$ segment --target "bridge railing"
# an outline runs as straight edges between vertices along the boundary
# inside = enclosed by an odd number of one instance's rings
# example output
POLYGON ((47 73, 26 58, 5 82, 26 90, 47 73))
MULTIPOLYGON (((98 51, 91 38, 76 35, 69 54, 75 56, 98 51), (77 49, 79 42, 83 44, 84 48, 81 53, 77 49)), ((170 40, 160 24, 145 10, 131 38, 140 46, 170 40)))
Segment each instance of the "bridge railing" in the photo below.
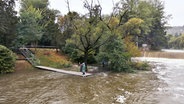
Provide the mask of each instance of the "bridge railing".
POLYGON ((19 48, 19 49, 22 54, 26 59, 28 62, 34 66, 36 66, 40 64, 40 62, 35 56, 32 52, 32 51, 27 48, 19 48))

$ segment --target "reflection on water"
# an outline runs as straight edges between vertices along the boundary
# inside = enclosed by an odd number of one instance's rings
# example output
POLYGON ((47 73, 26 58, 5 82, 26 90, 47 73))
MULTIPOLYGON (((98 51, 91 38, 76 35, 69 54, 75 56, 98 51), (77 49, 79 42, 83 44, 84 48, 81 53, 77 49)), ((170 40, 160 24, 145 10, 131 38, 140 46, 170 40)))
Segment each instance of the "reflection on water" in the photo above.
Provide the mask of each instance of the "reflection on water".
MULTIPOLYGON (((184 79, 184 72, 182 63, 184 63, 183 60, 156 59, 146 58, 146 60, 157 66, 151 71, 146 71, 135 73, 128 74, 118 73, 100 73, 96 75, 88 77, 82 77, 67 75, 59 73, 40 70, 36 69, 32 70, 23 70, 25 71, 4 75, 0 75, 0 104, 82 104, 80 103, 89 104, 117 104, 121 103, 128 104, 182 104, 184 96, 184 84, 182 80, 184 79)), ((145 60, 145 58, 140 58, 137 60, 145 60)))

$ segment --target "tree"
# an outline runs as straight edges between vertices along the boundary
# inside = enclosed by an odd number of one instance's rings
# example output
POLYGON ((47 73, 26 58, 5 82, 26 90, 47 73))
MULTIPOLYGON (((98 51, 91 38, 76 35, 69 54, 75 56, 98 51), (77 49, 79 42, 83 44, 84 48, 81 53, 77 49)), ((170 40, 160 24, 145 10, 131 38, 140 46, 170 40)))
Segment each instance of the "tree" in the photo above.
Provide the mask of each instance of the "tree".
MULTIPOLYGON (((106 44, 111 43, 117 39, 121 39, 126 37, 126 36, 131 34, 134 35, 139 35, 141 32, 141 24, 144 22, 140 19, 136 18, 130 19, 130 21, 126 20, 126 16, 129 10, 128 6, 127 8, 127 3, 123 3, 122 5, 123 5, 121 9, 118 9, 121 7, 116 7, 114 11, 111 16, 102 16, 101 13, 101 9, 102 9, 100 5, 94 5, 94 6, 87 1, 86 0, 84 5, 87 9, 89 11, 87 15, 81 17, 72 22, 73 28, 74 26, 74 34, 67 41, 67 45, 73 48, 78 49, 74 52, 81 54, 79 51, 83 52, 85 62, 87 62, 88 58, 91 54, 98 54, 98 50, 106 44), (131 26, 131 30, 129 29, 131 26), (132 32, 130 31, 135 30, 132 32)), ((112 67, 117 67, 120 59, 123 60, 121 64, 124 63, 123 65, 127 63, 128 63, 129 59, 124 57, 126 55, 123 55, 125 51, 124 49, 121 53, 119 50, 113 53, 112 52, 108 53, 110 57, 111 56, 115 55, 120 56, 122 55, 122 57, 117 57, 119 60, 112 60, 114 61, 112 65, 112 67)), ((110 46, 113 47, 117 47, 115 46, 110 46)), ((123 44, 124 43, 120 44, 123 45, 123 44)))
POLYGON ((22 37, 26 40, 25 41, 24 45, 28 44, 37 45, 38 41, 40 40, 43 33, 42 32, 42 28, 43 28, 39 23, 39 22, 42 18, 41 12, 40 10, 36 10, 31 4, 29 7, 30 8, 28 8, 20 13, 20 21, 18 25, 18 31, 19 37, 17 38, 22 37))
POLYGON ((18 21, 18 19, 16 15, 17 14, 14 10, 15 3, 14 0, 0 0, 0 44, 2 44, 8 47, 10 47, 13 40, 16 36, 15 32, 16 28, 16 25, 18 21))
POLYGON ((44 45, 51 46, 51 45, 58 46, 59 42, 58 43, 58 38, 60 38, 61 33, 59 27, 60 26, 56 23, 55 22, 56 15, 59 13, 57 10, 51 10, 47 8, 48 9, 44 9, 44 11, 42 13, 42 17, 43 17, 41 21, 41 24, 44 25, 43 31, 43 35, 39 43, 40 45, 44 45))
MULTIPOLYGON (((78 13, 76 12, 68 12, 68 14, 63 16, 59 16, 58 19, 58 24, 61 31, 61 36, 59 37, 60 45, 61 47, 65 47, 66 43, 66 40, 70 38, 71 38, 71 37, 74 33, 73 20, 78 19, 80 19, 80 17, 78 13)), ((68 51, 64 49, 64 48, 61 50, 66 51, 68 51)))
MULTIPOLYGON (((143 20, 144 21, 140 27, 142 27, 138 29, 140 30, 139 41, 139 45, 144 44, 148 44, 152 46, 151 48, 154 49, 158 49, 166 45, 167 45, 165 34, 165 30, 166 18, 164 15, 164 10, 163 12, 164 7, 162 2, 158 0, 147 1, 131 0, 121 0, 117 7, 115 8, 118 8, 118 14, 124 18, 120 18, 121 24, 123 24, 130 20, 132 18, 138 18, 143 20)), ((136 31, 137 31, 137 29, 133 30, 136 31)), ((126 33, 125 35, 127 35, 126 33)))
POLYGON ((100 5, 95 5, 91 4, 90 6, 89 2, 86 1, 84 5, 87 10, 88 10, 88 14, 85 15, 78 19, 72 20, 72 24, 74 28, 74 33, 71 37, 71 38, 66 41, 68 45, 69 44, 73 44, 71 45, 75 47, 75 48, 83 53, 84 59, 84 61, 87 65, 87 62, 89 55, 93 53, 101 46, 108 42, 111 38, 111 34, 109 34, 107 26, 100 20, 101 16, 101 9, 100 5))
POLYGON ((138 47, 138 42, 136 45, 135 41, 132 36, 127 36, 127 37, 123 39, 124 45, 124 49, 127 50, 125 51, 129 53, 131 57, 137 57, 141 56, 141 53, 138 47))
POLYGON ((131 59, 130 61, 131 57, 130 54, 126 51, 123 41, 121 38, 114 38, 112 42, 110 43, 105 44, 105 45, 100 48, 100 52, 97 56, 98 61, 102 61, 102 60, 106 62, 109 62, 108 66, 110 69, 110 70, 118 72, 122 72, 122 71, 126 72, 130 72, 132 68, 131 68, 130 64, 131 66, 131 59))
POLYGON ((138 18, 133 18, 129 19, 126 23, 125 22, 122 28, 122 32, 123 36, 122 37, 123 39, 128 37, 131 36, 132 36, 133 39, 131 40, 136 43, 137 42, 138 42, 137 38, 140 37, 141 37, 142 34, 141 34, 143 30, 144 26, 142 25, 144 25, 144 21, 142 19, 138 18))
POLYGON ((164 15, 164 8, 163 3, 158 0, 154 0, 154 2, 152 4, 154 7, 152 14, 153 18, 151 30, 148 36, 147 35, 147 39, 149 43, 150 44, 152 49, 159 49, 166 46, 167 45, 166 32, 165 33, 166 26, 165 28, 166 21, 166 17, 164 15))
POLYGON ((21 11, 20 9, 21 12, 29 8, 30 4, 31 6, 32 4, 33 8, 42 10, 47 8, 49 4, 48 0, 21 0, 21 11))
POLYGON ((179 36, 170 36, 169 40, 168 44, 169 42, 169 48, 182 49, 184 48, 184 34, 183 34, 179 36))
POLYGON ((0 73, 6 73, 13 72, 14 71, 15 61, 15 56, 12 51, 7 48, 4 46, 0 45, 0 73))
POLYGON ((59 38, 60 32, 60 31, 58 27, 58 24, 56 23, 55 22, 56 17, 59 12, 60 11, 54 10, 52 10, 48 8, 49 2, 48 0, 22 0, 21 3, 21 10, 19 11, 23 12, 29 8, 31 5, 35 10, 40 11, 41 16, 42 18, 38 21, 36 22, 39 24, 37 25, 42 27, 42 35, 40 39, 38 41, 39 45, 45 45, 49 46, 52 45, 56 46, 58 45, 57 40, 58 36, 59 38))

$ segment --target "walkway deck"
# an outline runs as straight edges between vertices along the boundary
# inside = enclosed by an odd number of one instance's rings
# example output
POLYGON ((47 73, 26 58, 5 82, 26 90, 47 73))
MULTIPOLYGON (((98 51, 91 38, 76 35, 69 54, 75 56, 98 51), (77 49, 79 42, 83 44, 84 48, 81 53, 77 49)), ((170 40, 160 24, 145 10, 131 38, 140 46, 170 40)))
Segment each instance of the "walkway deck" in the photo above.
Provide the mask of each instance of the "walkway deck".
POLYGON ((88 73, 87 73, 84 75, 82 75, 82 72, 68 71, 60 69, 54 68, 43 66, 34 66, 37 68, 45 70, 53 71, 62 73, 67 74, 79 76, 87 76, 85 77, 90 76, 94 74, 88 73))

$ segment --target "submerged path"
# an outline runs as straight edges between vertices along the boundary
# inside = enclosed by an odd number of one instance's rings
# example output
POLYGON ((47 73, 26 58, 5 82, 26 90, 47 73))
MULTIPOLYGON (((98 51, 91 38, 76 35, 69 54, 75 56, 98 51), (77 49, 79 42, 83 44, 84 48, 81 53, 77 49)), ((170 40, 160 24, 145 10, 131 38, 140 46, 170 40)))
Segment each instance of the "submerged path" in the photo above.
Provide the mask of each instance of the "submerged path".
POLYGON ((34 66, 37 68, 45 70, 53 71, 62 73, 67 74, 79 76, 89 76, 94 75, 90 73, 86 73, 85 75, 82 75, 82 72, 68 71, 60 69, 54 68, 43 66, 34 66))

